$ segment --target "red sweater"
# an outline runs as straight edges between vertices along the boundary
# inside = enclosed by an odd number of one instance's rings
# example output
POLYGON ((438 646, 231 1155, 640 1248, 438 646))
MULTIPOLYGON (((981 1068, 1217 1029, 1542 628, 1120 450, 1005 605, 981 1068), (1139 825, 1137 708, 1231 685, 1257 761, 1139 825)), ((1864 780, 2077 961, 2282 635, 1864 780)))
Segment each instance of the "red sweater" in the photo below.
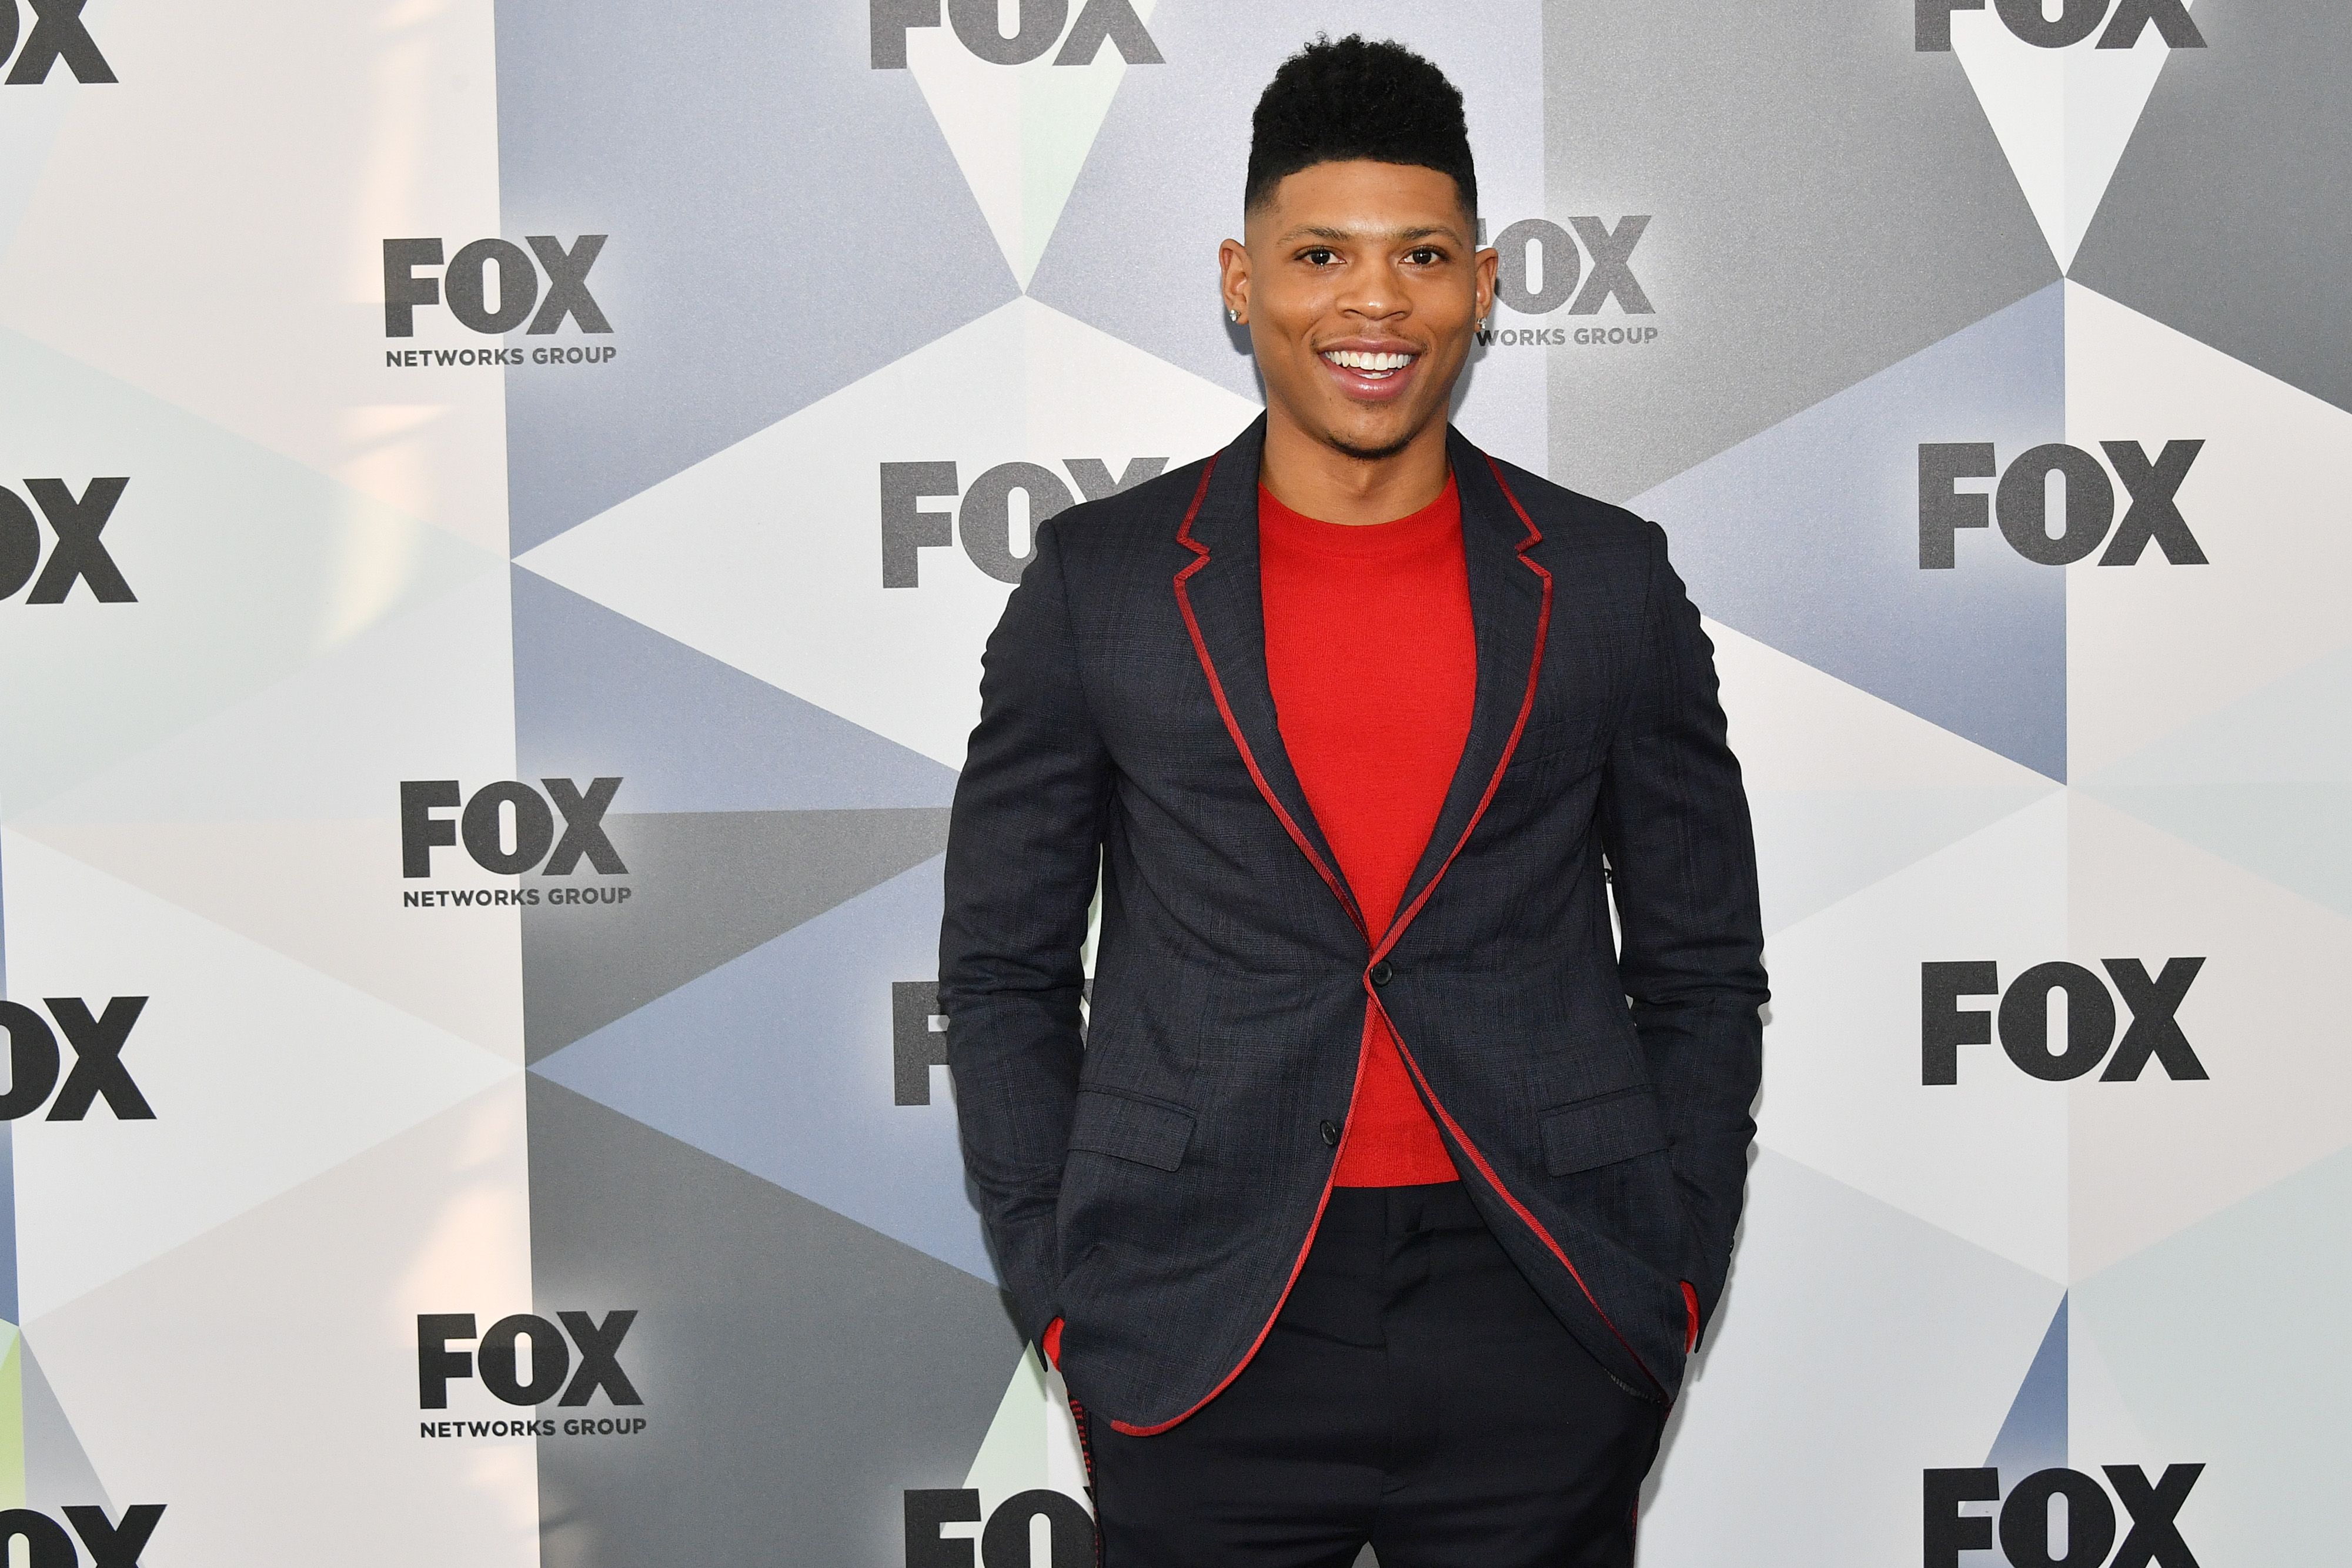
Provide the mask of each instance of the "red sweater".
MULTIPOLYGON (((1475 682, 1475 656, 1457 492, 1451 476, 1437 499, 1410 517, 1370 526, 1331 524, 1297 514, 1260 487, 1259 534, 1267 673, 1286 751, 1376 942, 1390 925, 1434 824, 1469 731, 1475 682)), ((1367 1000, 1364 1053, 1334 1182, 1353 1187, 1457 1180, 1458 1173, 1398 1053, 1394 1036, 1367 1000)))

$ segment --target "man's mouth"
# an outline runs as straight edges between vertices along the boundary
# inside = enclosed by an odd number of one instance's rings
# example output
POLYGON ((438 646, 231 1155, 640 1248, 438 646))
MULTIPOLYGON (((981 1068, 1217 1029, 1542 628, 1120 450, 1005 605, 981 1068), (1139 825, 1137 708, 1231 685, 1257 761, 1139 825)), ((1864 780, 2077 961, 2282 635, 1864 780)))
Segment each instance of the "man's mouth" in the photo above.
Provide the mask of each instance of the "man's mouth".
POLYGON ((1350 350, 1323 350, 1320 357, 1332 365, 1372 381, 1386 381, 1412 364, 1416 358, 1415 354, 1401 352, 1371 352, 1350 350))
POLYGON ((1402 347, 1341 346, 1319 350, 1318 355, 1341 394, 1358 404, 1377 405, 1397 402, 1415 384, 1422 350, 1402 347))

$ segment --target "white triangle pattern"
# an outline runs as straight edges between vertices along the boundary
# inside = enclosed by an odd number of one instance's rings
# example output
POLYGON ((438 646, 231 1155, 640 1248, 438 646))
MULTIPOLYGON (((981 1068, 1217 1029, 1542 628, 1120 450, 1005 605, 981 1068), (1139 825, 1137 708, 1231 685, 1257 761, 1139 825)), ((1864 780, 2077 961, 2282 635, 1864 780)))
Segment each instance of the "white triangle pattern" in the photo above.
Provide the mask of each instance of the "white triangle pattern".
MULTIPOLYGON (((319 5, 304 0, 250 0, 230 10, 151 4, 108 6, 104 51, 124 86, 86 90, 26 201, 13 246, 0 255, 0 321, 418 519, 503 556, 506 546, 504 371, 386 366, 383 318, 383 237, 438 235, 453 248, 500 232, 492 0, 319 5), (102 100, 135 94, 136 102, 102 112, 102 100)), ((413 347, 494 346, 430 309, 413 347)), ((9 97, 57 93, 58 83, 9 97)))
MULTIPOLYGON (((1114 43, 1106 40, 1086 65, 1056 66, 1060 38, 1032 60, 1012 66, 985 62, 967 49, 948 26, 907 31, 908 63, 1017 282, 1026 289, 1128 67, 1114 43)), ((1148 26, 1155 0, 1131 0, 1133 14, 1148 26)))
MULTIPOLYGON (((2344 604, 2352 597, 2352 530, 2340 526, 2345 454, 2352 451, 2352 414, 2071 281, 2066 285, 2067 442, 2112 466, 2100 443, 2132 441, 2152 463, 2173 440, 2201 440, 2176 500, 2208 563, 2176 566, 2152 543, 2131 568, 2101 566, 2096 556, 2065 568, 2069 641, 2083 650, 2068 663, 2068 777, 2084 781, 2149 743, 2351 642, 2344 604), (2336 526, 2319 522, 2336 497, 2336 526)), ((2131 497, 2118 483, 2115 505, 2118 530, 2131 497)))
MULTIPOLYGON (((1118 477, 1136 457, 1163 457, 1172 468, 1222 447, 1257 413, 1248 402, 1039 303, 1020 298, 527 553, 521 562, 566 588, 951 767, 960 767, 978 708, 979 655, 1010 589, 956 548, 919 549, 915 586, 886 587, 880 486, 884 464, 952 462, 960 491, 992 467, 1017 460, 1041 466, 1072 498, 1079 493, 1068 460, 1092 457, 1118 477)), ((1011 512, 1013 553, 1029 549, 1025 515, 1011 512)), ((953 494, 919 502, 930 514, 959 508, 953 494)))
POLYGON ((1059 1490, 1089 1507, 1085 1464, 1065 1385, 1058 1371, 1044 1369, 1034 1352, 1024 1352, 1014 1370, 999 1408, 961 1485, 979 1492, 983 1519, 1008 1498, 1028 1490, 1059 1490))
MULTIPOLYGON (((2352 1056, 2344 1051, 2335 989, 2316 978, 2352 971, 2352 921, 2076 791, 2068 799, 2071 876, 2068 956, 2097 975, 2108 957, 2136 957, 2152 977, 2172 957, 2203 957, 2177 1016, 2209 1079, 2176 1082, 2154 1061, 2129 1082, 2086 1076, 2067 1086, 2071 1278, 2081 1281, 2352 1143, 2343 1107, 2352 1103, 2352 1056)), ((2118 1035, 2133 1015, 2118 1002, 2118 1035)))
MULTIPOLYGON (((168 1508, 148 1560, 155 1565, 317 1561, 371 1565, 431 1562, 478 1568, 538 1568, 540 1534, 537 1443, 528 1437, 425 1439, 419 1433, 416 1316, 468 1311, 488 1321, 532 1303, 523 1080, 516 1073, 28 1324, 26 1330, 96 1470, 118 1500, 163 1500, 168 1508), (277 1542, 334 1542, 326 1552, 279 1552, 277 1542)), ((521 1417, 470 1378, 451 1386, 452 1418, 521 1417)))
POLYGON ((2062 270, 2070 267, 2170 51, 2155 27, 2146 27, 2130 49, 2099 49, 2092 37, 2058 50, 2033 47, 2015 37, 1990 8, 1952 13, 1950 39, 2008 161, 2062 270))
POLYGON ((2054 1197, 2067 1189, 2069 1165, 2065 1098, 2014 1069, 1993 1045, 1960 1048, 1957 1083, 1924 1084, 1920 1023, 1922 963, 1993 959, 2004 978, 2064 951, 2067 801, 2062 794, 2050 796, 1774 936, 1769 956, 1775 995, 1766 1037, 1764 1085, 1758 1114, 1759 1144, 2062 1284, 2068 1276, 2066 1216, 2054 1197))
POLYGON ((4 835, 9 903, 7 972, 14 995, 78 997, 97 1013, 115 996, 149 996, 121 1054, 126 1069, 155 1113, 152 1120, 118 1120, 103 1100, 73 1122, 29 1116, 13 1124, 19 1303, 26 1323, 491 1084, 519 1076, 519 1069, 331 978, 12 831, 4 835))

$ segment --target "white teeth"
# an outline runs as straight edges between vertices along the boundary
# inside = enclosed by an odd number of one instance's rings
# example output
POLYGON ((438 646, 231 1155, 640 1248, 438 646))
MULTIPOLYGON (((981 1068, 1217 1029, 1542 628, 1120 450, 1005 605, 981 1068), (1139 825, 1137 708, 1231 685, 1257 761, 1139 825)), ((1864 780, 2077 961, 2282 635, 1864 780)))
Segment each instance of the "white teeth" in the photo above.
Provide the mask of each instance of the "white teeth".
POLYGON ((1413 356, 1402 353, 1374 353, 1353 350, 1327 350, 1322 356, 1334 364, 1360 371, 1385 372, 1400 369, 1411 363, 1413 356))

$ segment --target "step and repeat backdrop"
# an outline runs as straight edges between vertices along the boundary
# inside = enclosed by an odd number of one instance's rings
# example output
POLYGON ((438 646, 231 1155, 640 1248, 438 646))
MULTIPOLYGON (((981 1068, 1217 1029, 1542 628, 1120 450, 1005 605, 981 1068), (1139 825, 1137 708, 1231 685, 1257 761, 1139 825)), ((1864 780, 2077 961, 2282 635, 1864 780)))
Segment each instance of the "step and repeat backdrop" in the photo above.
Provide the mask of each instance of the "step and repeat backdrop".
POLYGON ((1662 521, 1709 626, 1757 815, 1774 989, 1751 1197, 1731 1288, 1643 1507, 1644 1563, 2132 1568, 2322 1563, 2339 1553, 2352 1375, 2339 1319, 2352 1292, 2352 12, 2332 0, 0 0, 0 1531, 14 1564, 1074 1567, 1092 1561, 1079 1461, 1058 1390, 1013 1332, 961 1174, 933 981, 946 810, 976 705, 977 656, 1042 517, 1213 450, 1253 417, 1260 390, 1214 294, 1213 247, 1237 229, 1250 107, 1278 60, 1320 30, 1401 37, 1465 89, 1501 297, 1458 399, 1462 428, 1498 454, 1662 521))

